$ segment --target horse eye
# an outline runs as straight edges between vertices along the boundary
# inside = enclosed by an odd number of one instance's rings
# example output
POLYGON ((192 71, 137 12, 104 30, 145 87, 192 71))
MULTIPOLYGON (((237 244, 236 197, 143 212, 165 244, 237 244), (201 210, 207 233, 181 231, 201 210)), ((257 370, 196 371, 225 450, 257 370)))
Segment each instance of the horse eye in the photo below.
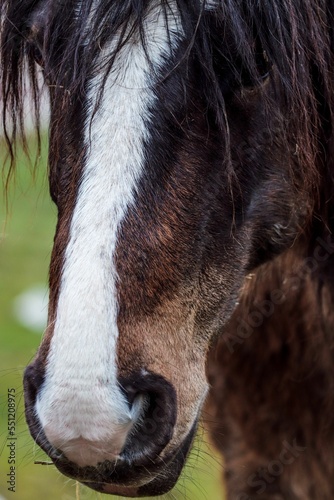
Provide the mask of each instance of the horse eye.
POLYGON ((259 75, 259 77, 262 81, 266 80, 269 76, 272 68, 272 65, 267 55, 266 51, 263 51, 263 52, 257 55, 256 58, 259 75))
POLYGON ((265 83, 270 76, 272 65, 265 52, 266 51, 261 52, 256 54, 255 57, 256 64, 255 75, 251 74, 248 70, 242 72, 241 77, 241 86, 246 90, 254 90, 260 86, 265 83))
POLYGON ((270 70, 269 70, 265 73, 260 75, 261 80, 264 81, 268 79, 270 74, 270 70))

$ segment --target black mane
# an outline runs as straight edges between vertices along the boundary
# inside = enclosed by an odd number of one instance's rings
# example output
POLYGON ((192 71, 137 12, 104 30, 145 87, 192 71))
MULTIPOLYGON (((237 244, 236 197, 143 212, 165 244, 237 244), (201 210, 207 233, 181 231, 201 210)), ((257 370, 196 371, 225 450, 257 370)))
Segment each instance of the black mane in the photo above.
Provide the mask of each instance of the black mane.
MULTIPOLYGON (((332 138, 332 118, 334 107, 334 0, 217 0, 217 8, 205 9, 203 3, 198 0, 176 0, 182 21, 187 43, 180 63, 196 54, 206 82, 203 89, 209 104, 215 110, 218 122, 226 125, 225 98, 217 73, 217 64, 222 60, 233 70, 237 80, 242 84, 242 74, 246 73, 254 81, 260 80, 259 67, 259 50, 276 69, 278 84, 282 90, 288 114, 294 117, 295 137, 305 164, 310 169, 314 168, 314 160, 319 149, 319 142, 324 140, 322 128, 326 122, 325 142, 332 138)), ((18 134, 24 137, 23 116, 23 100, 25 75, 28 68, 35 105, 37 129, 39 113, 39 90, 36 60, 42 63, 47 84, 61 108, 86 85, 87 79, 102 48, 114 35, 122 30, 122 35, 116 48, 99 70, 107 75, 111 68, 116 53, 131 36, 135 28, 139 26, 142 43, 146 44, 142 21, 152 4, 151 0, 110 0, 63 1, 49 2, 45 0, 2 0, 1 17, 1 90, 4 109, 3 120, 11 155, 18 134)), ((167 19, 172 0, 160 0, 167 19)))

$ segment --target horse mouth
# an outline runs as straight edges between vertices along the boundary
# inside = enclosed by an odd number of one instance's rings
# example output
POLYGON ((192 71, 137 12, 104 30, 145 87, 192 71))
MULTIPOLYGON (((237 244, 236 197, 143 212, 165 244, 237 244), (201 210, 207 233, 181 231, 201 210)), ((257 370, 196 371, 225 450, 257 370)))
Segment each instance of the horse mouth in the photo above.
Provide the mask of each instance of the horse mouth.
POLYGON ((110 462, 105 462, 97 467, 88 467, 78 468, 78 466, 66 460, 58 459, 53 460, 55 465, 61 473, 80 482, 84 485, 92 489, 105 494, 118 495, 125 497, 139 497, 158 496, 166 493, 174 487, 179 477, 191 447, 197 427, 197 422, 196 420, 188 435, 174 453, 169 454, 166 458, 157 461, 150 466, 139 466, 128 463, 121 463, 114 464, 110 462))

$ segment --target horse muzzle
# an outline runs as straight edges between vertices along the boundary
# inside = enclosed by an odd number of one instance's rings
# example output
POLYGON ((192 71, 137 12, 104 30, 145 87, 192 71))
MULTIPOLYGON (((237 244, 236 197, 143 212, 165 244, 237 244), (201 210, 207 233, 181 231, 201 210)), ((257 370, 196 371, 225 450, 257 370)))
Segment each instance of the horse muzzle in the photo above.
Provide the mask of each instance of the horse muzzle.
POLYGON ((176 423, 177 411, 176 393, 172 385, 161 376, 152 373, 134 374, 130 377, 119 379, 119 385, 128 405, 130 414, 137 414, 136 420, 131 425, 124 424, 121 429, 111 425, 112 432, 103 439, 93 440, 84 435, 73 435, 73 439, 65 440, 67 429, 62 429, 58 418, 58 428, 48 425, 43 426, 36 410, 39 396, 43 387, 45 375, 43 367, 36 361, 26 368, 24 379, 26 418, 31 434, 38 445, 46 452, 60 472, 100 492, 131 497, 160 495, 170 490, 176 482, 182 469, 193 439, 197 425, 197 419, 190 431, 180 445, 171 444, 176 423), (142 405, 141 411, 132 409, 136 406, 142 405))

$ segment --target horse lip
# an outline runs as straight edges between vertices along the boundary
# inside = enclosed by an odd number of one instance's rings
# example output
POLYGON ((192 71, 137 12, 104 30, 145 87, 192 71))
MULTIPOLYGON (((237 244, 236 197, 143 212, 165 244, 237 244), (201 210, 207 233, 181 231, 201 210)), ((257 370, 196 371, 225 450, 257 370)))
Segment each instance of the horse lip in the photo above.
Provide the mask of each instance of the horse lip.
POLYGON ((94 481, 91 482, 85 481, 84 484, 95 490, 105 494, 118 495, 126 497, 137 497, 158 496, 167 493, 175 486, 183 467, 185 461, 194 438, 197 427, 197 418, 188 435, 175 453, 170 455, 169 459, 165 460, 160 466, 164 468, 164 473, 163 478, 159 475, 160 468, 158 471, 154 471, 153 476, 144 478, 138 480, 132 484, 125 485, 125 484, 109 482, 110 483, 94 481))
POLYGON ((178 449, 159 463, 157 463, 150 469, 146 467, 137 466, 138 477, 136 471, 131 477, 127 478, 130 470, 134 471, 134 466, 123 461, 123 465, 128 468, 122 471, 124 477, 117 478, 119 471, 114 463, 114 470, 106 469, 108 463, 104 462, 106 471, 103 471, 103 464, 99 467, 87 467, 81 468, 69 461, 63 456, 58 456, 54 453, 49 455, 60 472, 65 475, 80 482, 84 485, 94 490, 102 493, 127 497, 159 496, 166 493, 172 489, 178 480, 191 445, 197 428, 197 418, 188 435, 178 449), (162 468, 164 473, 162 478, 160 474, 162 468))
POLYGON ((114 485, 106 485, 102 483, 85 483, 85 485, 96 491, 100 492, 105 494, 118 495, 125 497, 139 497, 138 488, 134 487, 126 487, 122 486, 114 485), (110 490, 109 488, 111 486, 110 490))
POLYGON ((139 465, 135 465, 125 460, 120 459, 117 464, 109 461, 105 461, 96 466, 89 466, 81 467, 71 461, 64 455, 57 455, 54 453, 49 455, 55 465, 61 473, 72 479, 82 482, 83 484, 101 492, 105 492, 106 487, 113 494, 120 494, 115 491, 120 489, 128 490, 137 489, 140 487, 145 486, 150 482, 154 480, 159 472, 161 467, 166 467, 172 462, 178 452, 168 457, 163 461, 159 461, 152 465, 151 470, 147 467, 139 465))

